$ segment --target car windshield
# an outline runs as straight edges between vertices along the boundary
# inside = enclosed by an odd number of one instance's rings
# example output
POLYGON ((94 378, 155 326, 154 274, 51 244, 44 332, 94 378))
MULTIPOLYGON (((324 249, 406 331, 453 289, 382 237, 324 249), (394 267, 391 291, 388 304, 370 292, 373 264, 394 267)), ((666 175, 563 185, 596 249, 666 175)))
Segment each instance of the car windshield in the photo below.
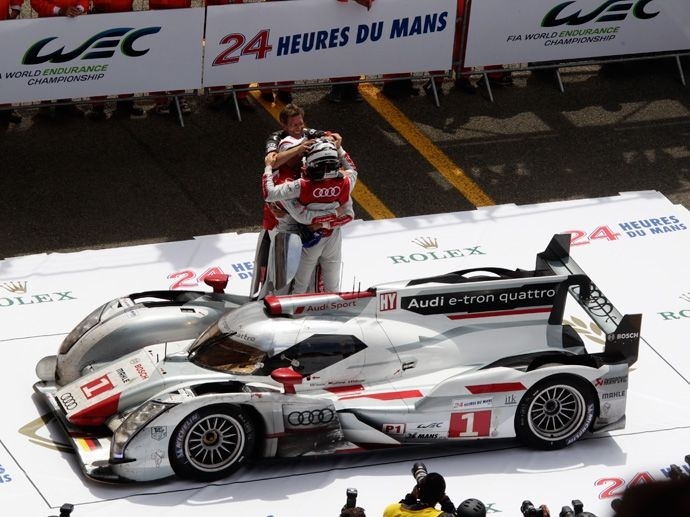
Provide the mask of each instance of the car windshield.
POLYGON ((234 339, 235 333, 222 332, 216 322, 202 334, 190 348, 189 358, 190 362, 202 367, 227 373, 242 375, 254 374, 263 367, 266 356, 266 353, 252 346, 234 339))

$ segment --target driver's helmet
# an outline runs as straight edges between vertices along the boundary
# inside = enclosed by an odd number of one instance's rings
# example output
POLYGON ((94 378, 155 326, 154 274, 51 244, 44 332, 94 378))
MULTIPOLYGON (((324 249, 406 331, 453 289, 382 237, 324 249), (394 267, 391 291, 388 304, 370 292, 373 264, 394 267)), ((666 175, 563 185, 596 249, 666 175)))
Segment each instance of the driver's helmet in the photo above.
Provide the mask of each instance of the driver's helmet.
POLYGON ((318 180, 337 176, 339 167, 339 162, 338 151, 334 142, 329 139, 323 138, 317 139, 305 156, 305 160, 306 174, 309 179, 318 180))

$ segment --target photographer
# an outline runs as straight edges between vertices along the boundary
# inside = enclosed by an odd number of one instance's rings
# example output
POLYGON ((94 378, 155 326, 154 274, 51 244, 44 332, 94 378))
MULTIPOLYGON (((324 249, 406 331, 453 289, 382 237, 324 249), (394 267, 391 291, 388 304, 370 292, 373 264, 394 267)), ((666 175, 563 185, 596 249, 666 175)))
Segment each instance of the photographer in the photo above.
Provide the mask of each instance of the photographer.
POLYGON ((352 488, 348 488, 346 492, 346 501, 345 505, 341 509, 340 517, 366 517, 364 509, 361 507, 357 506, 356 501, 358 493, 356 489, 352 488))
POLYGON ((416 480, 416 484, 411 493, 407 494, 404 499, 399 502, 388 505, 383 513, 383 517, 455 517, 455 507, 445 492, 446 488, 445 480, 441 474, 433 472, 428 474, 426 467, 423 463, 416 463, 412 469, 412 473, 416 480))

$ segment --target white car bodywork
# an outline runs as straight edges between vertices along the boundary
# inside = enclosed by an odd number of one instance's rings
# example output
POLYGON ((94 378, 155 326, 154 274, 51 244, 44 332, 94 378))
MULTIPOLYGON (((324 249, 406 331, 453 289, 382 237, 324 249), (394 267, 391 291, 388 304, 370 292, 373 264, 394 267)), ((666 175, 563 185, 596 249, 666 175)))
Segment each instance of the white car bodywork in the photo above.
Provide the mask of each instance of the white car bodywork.
MULTIPOLYGON (((569 235, 557 235, 538 257, 534 271, 491 268, 459 271, 436 277, 384 284, 361 292, 267 297, 261 301, 225 305, 225 312, 197 338, 170 339, 122 348, 119 358, 98 359, 98 339, 113 335, 105 318, 71 344, 79 350, 78 359, 70 360, 69 351, 43 359, 36 369, 41 380, 35 386, 68 431, 86 476, 105 481, 145 481, 176 475, 208 481, 226 476, 252 457, 287 457, 384 446, 514 437, 529 446, 545 449, 565 448, 588 431, 598 432, 624 427, 629 366, 636 360, 641 316, 620 314, 569 256, 569 235), (567 295, 573 296, 606 335, 606 349, 600 354, 588 354, 580 338, 562 319, 567 295), (93 332, 87 352, 78 343, 93 332), (63 376, 77 365, 80 375, 63 376)), ((176 307, 184 318, 200 308, 184 308, 176 307)))

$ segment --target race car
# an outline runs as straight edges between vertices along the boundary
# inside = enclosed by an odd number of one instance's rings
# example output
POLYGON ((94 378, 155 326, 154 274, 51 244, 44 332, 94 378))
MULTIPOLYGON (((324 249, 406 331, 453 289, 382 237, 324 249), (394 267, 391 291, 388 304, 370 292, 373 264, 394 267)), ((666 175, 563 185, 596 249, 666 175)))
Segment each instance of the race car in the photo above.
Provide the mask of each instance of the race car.
MULTIPOLYGON (((132 312, 132 321, 161 307, 127 302, 110 303, 70 338, 78 346, 93 331, 109 343, 104 350, 94 338, 82 348, 77 361, 69 361, 69 350, 42 360, 36 368, 40 381, 33 386, 64 426, 86 476, 101 481, 149 481, 173 476, 206 482, 228 476, 246 462, 266 458, 360 451, 372 448, 514 437, 527 446, 543 449, 558 449, 574 443, 587 432, 604 432, 624 427, 629 368, 638 358, 641 314, 622 315, 569 255, 570 234, 559 234, 537 256, 534 270, 489 267, 461 270, 442 275, 377 285, 364 291, 272 296, 244 303, 239 300, 221 301, 227 294, 213 293, 222 313, 199 335, 156 340, 155 332, 145 332, 139 348, 133 349, 138 335, 120 324, 117 334, 102 332, 112 314, 132 312), (588 353, 582 339, 563 319, 567 299, 574 299, 606 336, 603 351, 588 353)), ((180 326, 189 323, 189 311, 171 295, 169 304, 179 313, 180 326)), ((160 328, 159 336, 174 336, 172 330, 160 328)), ((194 311, 204 309, 196 297, 194 311)), ((174 316, 165 323, 176 328, 174 316)), ((135 331, 149 328, 135 323, 135 331)))

